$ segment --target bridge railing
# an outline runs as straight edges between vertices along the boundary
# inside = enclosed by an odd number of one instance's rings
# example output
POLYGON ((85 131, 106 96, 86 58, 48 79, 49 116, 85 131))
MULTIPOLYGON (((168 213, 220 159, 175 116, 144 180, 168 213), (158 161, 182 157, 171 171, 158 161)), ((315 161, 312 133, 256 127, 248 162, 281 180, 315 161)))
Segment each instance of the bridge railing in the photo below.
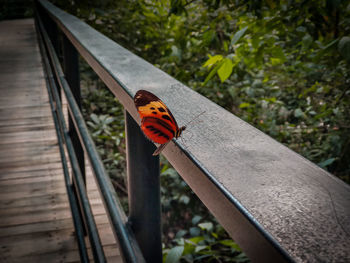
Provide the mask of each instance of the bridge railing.
MULTIPOLYGON (((81 210, 71 206, 77 222, 84 221, 91 241, 95 246, 96 260, 104 260, 89 212, 89 208, 85 206, 82 151, 87 153, 101 192, 118 242, 126 262, 161 262, 160 202, 159 193, 159 158, 151 156, 155 148, 143 135, 138 124, 140 120, 132 98, 139 89, 147 89, 162 99, 172 111, 181 126, 201 112, 206 111, 199 125, 188 127, 191 132, 182 134, 186 142, 186 147, 179 141, 172 141, 163 151, 164 155, 220 223, 253 261, 262 262, 283 262, 350 261, 350 187, 322 169, 220 107, 119 45, 78 19, 44 0, 39 0, 37 21, 43 54, 49 86, 61 88, 67 98, 71 121, 68 128, 61 124, 58 130, 67 146, 73 169, 75 192, 69 187, 73 200, 78 192, 81 210), (77 54, 82 56, 125 108, 128 186, 130 212, 127 218, 119 204, 112 186, 87 130, 79 109, 79 86, 77 54), (59 32, 63 35, 64 73, 54 52, 60 49, 59 32)), ((56 102, 52 105, 58 123, 62 115, 58 91, 51 91, 51 96, 56 102)), ((67 174, 67 182, 71 184, 67 174)))

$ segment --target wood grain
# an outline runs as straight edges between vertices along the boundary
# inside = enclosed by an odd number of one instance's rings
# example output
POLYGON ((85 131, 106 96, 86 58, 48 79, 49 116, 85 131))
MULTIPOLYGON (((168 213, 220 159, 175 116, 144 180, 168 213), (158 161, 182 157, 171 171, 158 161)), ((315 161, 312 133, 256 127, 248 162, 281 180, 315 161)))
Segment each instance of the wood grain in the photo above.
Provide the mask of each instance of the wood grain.
POLYGON ((115 95, 135 120, 139 120, 132 98, 139 89, 147 89, 162 99, 171 110, 181 126, 198 114, 205 111, 200 124, 189 126, 183 134, 186 144, 179 141, 169 143, 163 153, 188 184, 230 234, 241 246, 251 259, 257 262, 276 262, 275 255, 280 256, 280 260, 293 260, 297 262, 329 262, 333 261, 350 262, 350 208, 350 187, 322 169, 250 125, 132 53, 78 19, 55 7, 47 1, 38 1, 46 8, 61 30, 71 41, 78 51, 115 95))
MULTIPOLYGON (((70 209, 66 191, 56 134, 52 118, 41 61, 35 34, 34 23, 33 19, 0 21, 0 173, 0 262, 79 262, 80 258, 76 242, 70 209)), ((91 172, 87 166, 87 186, 89 198, 108 262, 122 262, 102 201, 91 172)), ((90 247, 87 251, 92 262, 94 261, 90 247)))

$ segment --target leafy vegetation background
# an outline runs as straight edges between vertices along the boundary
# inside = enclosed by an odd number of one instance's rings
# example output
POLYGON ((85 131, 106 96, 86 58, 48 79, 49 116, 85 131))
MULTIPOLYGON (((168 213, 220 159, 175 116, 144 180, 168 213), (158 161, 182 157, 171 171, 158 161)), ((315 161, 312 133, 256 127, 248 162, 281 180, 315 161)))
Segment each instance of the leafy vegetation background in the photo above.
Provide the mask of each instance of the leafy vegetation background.
POLYGON ((350 55, 350 5, 347 1, 333 0, 277 1, 272 0, 260 1, 207 0, 197 1, 170 0, 156 1, 80 1, 56 0, 56 4, 82 19, 117 42, 155 65, 184 83, 255 126, 345 181, 350 182, 350 147, 349 119, 350 55))
POLYGON ((2 20, 30 18, 34 17, 33 16, 34 10, 33 8, 34 0, 1 0, 0 3, 0 21, 2 20))
MULTIPOLYGON (((350 5, 344 1, 270 1, 124 1, 115 2, 105 1, 103 5, 74 6, 70 10, 103 33, 194 89, 332 173, 349 183, 350 167, 349 98, 350 70, 350 5)), ((162 159, 162 184, 163 224, 165 251, 165 260, 170 262, 181 257, 183 261, 195 261, 238 262, 247 260, 236 245, 210 215, 166 161, 162 159)), ((114 175, 124 173, 124 154, 120 151, 110 151, 109 164, 120 171, 110 173, 114 175)), ((102 119, 112 115, 97 115, 101 112, 108 112, 109 105, 117 105, 111 101, 104 110, 93 110, 91 126, 96 133, 101 132, 102 119)), ((100 136, 102 149, 106 151, 104 138, 100 136)), ((120 143, 123 137, 120 133, 115 139, 120 143)), ((91 107, 91 99, 87 99, 86 108, 91 107)), ((93 88, 96 93, 102 90, 93 88)), ((108 133, 117 131, 113 128, 108 133)), ((102 101, 107 97, 103 94, 102 101)))
MULTIPOLYGON (((348 1, 336 0, 249 0, 245 1, 231 0, 163 0, 159 1, 143 0, 135 1, 117 0, 86 1, 57 0, 52 2, 88 23, 101 32, 215 102, 335 175, 350 184, 350 5, 348 1)), ((238 247, 210 214, 166 160, 161 158, 161 169, 164 245, 164 262, 175 262, 179 260, 185 262, 243 262, 248 260, 238 247)), ((82 85, 84 97, 84 113, 110 176, 127 209, 123 109, 104 85, 82 60, 82 85)))
MULTIPOLYGON (((345 181, 350 183, 350 107, 350 5, 347 1, 315 0, 295 1, 253 0, 247 1, 211 0, 193 1, 173 0, 151 1, 105 1, 98 2, 84 1, 74 4, 68 1, 56 1, 59 5, 82 19, 112 39, 194 89, 345 181)), ((185 262, 243 262, 248 260, 238 247, 210 214, 166 160, 161 158, 161 171, 164 244, 164 262, 175 262, 179 260, 185 262)), ((82 81, 85 92, 84 108, 88 123, 116 187, 126 198, 124 132, 123 113, 120 105, 87 66, 83 68, 82 81)))

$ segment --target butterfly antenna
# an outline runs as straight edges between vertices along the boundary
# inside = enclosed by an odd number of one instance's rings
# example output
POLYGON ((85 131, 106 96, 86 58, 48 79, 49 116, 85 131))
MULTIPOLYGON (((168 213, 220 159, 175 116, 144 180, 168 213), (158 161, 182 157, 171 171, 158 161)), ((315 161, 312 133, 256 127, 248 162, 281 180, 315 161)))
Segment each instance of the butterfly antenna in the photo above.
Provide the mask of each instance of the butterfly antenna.
POLYGON ((191 118, 193 119, 191 120, 187 123, 185 124, 185 128, 186 127, 192 122, 198 118, 207 111, 204 111, 202 112, 194 117, 195 118, 191 118))

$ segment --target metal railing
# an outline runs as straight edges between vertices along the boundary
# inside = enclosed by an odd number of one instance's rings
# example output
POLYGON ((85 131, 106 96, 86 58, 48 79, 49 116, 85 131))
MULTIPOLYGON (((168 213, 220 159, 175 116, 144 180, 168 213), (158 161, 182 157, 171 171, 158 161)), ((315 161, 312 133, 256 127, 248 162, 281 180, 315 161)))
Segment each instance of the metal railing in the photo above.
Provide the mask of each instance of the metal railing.
POLYGON ((117 44, 75 17, 66 13, 45 0, 38 0, 36 22, 47 80, 49 94, 60 147, 67 189, 77 234, 82 262, 86 262, 87 258, 84 234, 88 233, 95 261, 104 262, 105 258, 88 202, 84 182, 84 151, 88 157, 101 193, 116 238, 125 262, 162 262, 160 213, 159 158, 151 156, 155 146, 144 137, 137 123, 139 118, 134 105, 133 97, 138 89, 148 89, 160 96, 180 119, 189 120, 198 113, 206 111, 205 120, 195 127, 191 127, 191 139, 185 148, 181 142, 173 141, 163 151, 165 156, 206 206, 252 260, 258 262, 331 261, 338 257, 342 260, 350 259, 350 223, 350 187, 328 173, 218 106, 117 44), (127 218, 122 210, 110 181, 90 137, 79 108, 79 87, 78 54, 82 56, 119 100, 125 109, 128 186, 130 212, 127 218), (63 91, 68 102, 70 120, 67 128, 64 122, 59 90, 63 91), (73 172, 71 181, 62 144, 66 146, 73 172), (57 50, 63 50, 63 71, 56 54, 57 50), (62 35, 63 41, 59 41, 58 35, 62 35))
MULTIPOLYGON (((102 246, 86 192, 84 170, 84 158, 77 159, 77 153, 83 154, 80 152, 81 144, 77 141, 73 143, 71 137, 75 138, 78 134, 84 149, 87 153, 102 194, 104 203, 108 210, 108 214, 121 250, 123 257, 126 262, 144 262, 144 259, 133 236, 133 234, 125 219, 126 217, 116 197, 116 194, 103 166, 93 142, 89 134, 78 105, 64 74, 53 46, 44 26, 39 11, 36 18, 36 24, 39 37, 39 43, 42 54, 47 81, 48 91, 58 138, 67 189, 78 240, 80 254, 82 262, 89 262, 84 237, 83 221, 89 238, 95 262, 106 262, 106 258, 102 246), (62 89, 67 99, 69 109, 70 123, 69 130, 66 126, 57 84, 62 89), (66 145, 73 172, 72 182, 69 176, 67 162, 62 144, 66 145), (78 202, 80 209, 80 214, 78 208, 78 202), (76 198, 74 192, 78 194, 76 198)), ((69 41, 64 41, 64 49, 73 49, 69 41)), ((64 56, 69 60, 66 64, 72 62, 72 56, 64 56)))

